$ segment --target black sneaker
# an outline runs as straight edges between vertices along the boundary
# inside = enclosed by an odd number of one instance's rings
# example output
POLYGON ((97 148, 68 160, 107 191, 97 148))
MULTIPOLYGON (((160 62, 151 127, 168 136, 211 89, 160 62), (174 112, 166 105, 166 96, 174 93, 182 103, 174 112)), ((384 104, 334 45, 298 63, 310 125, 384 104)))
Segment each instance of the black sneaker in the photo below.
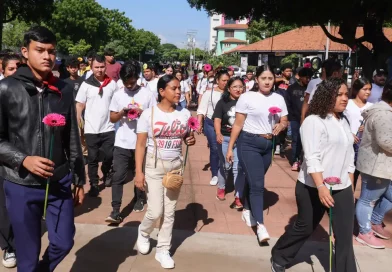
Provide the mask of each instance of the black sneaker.
POLYGON ((271 259, 271 268, 272 272, 285 272, 285 267, 278 264, 274 262, 272 258, 271 259))
POLYGON ((134 206, 134 209, 132 209, 136 212, 143 212, 144 210, 144 204, 145 204, 143 199, 140 199, 136 200, 136 202, 134 206))
POLYGON ((98 185, 92 185, 88 193, 89 196, 92 197, 96 197, 98 196, 100 191, 99 192, 99 188, 98 185))
POLYGON ((112 211, 110 215, 105 219, 105 222, 113 224, 120 224, 123 220, 123 219, 120 215, 119 211, 112 211))

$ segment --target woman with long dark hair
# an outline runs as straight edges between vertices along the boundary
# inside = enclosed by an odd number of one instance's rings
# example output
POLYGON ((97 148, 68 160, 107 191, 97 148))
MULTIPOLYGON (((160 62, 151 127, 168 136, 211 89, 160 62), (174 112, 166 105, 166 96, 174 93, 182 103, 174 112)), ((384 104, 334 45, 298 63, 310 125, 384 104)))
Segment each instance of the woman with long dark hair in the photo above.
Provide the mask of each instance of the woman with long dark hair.
POLYGON ((143 111, 139 119, 137 129, 138 134, 137 138, 135 158, 136 169, 135 184, 140 190, 146 190, 147 193, 148 205, 147 211, 139 227, 137 245, 138 249, 141 254, 147 254, 150 249, 150 235, 156 225, 157 220, 162 217, 162 220, 159 229, 157 248, 155 258, 160 263, 162 267, 167 269, 174 268, 175 264, 170 255, 171 240, 177 201, 179 196, 180 190, 173 190, 165 188, 162 183, 163 178, 168 172, 181 169, 182 165, 182 143, 189 145, 195 145, 195 139, 193 135, 189 135, 187 127, 187 122, 191 115, 188 110, 177 105, 180 98, 180 83, 178 79, 171 75, 165 75, 159 79, 158 84, 159 93, 158 98, 159 104, 143 111), (143 173, 143 163, 145 170, 143 173))
POLYGON ((218 176, 218 180, 217 199, 222 201, 225 200, 225 185, 231 168, 233 174, 233 178, 235 187, 235 198, 234 202, 231 206, 232 208, 239 209, 243 208, 240 198, 242 194, 244 186, 245 176, 239 162, 237 152, 237 148, 235 145, 233 152, 233 163, 232 165, 226 162, 226 156, 230 139, 230 135, 235 119, 235 108, 238 100, 245 90, 246 86, 243 80, 239 77, 232 77, 227 83, 226 87, 221 99, 217 104, 213 116, 214 124, 218 146, 218 151, 220 159, 220 164, 218 176))
MULTIPOLYGON (((210 162, 212 178, 209 185, 215 186, 218 182, 219 160, 218 151, 218 147, 216 139, 216 134, 214 128, 214 122, 212 121, 212 117, 217 104, 221 97, 223 93, 228 80, 229 80, 229 75, 227 70, 223 69, 218 72, 215 77, 217 87, 205 92, 203 95, 197 111, 197 113, 200 124, 203 124, 203 118, 204 120, 204 132, 207 138, 210 150, 210 162)), ((200 126, 199 134, 201 131, 203 126, 200 126)))
POLYGON ((296 220, 279 239, 272 250, 272 271, 285 271, 285 266, 291 263, 303 245, 319 224, 326 211, 332 206, 332 225, 335 238, 335 267, 331 271, 344 272, 356 272, 356 266, 353 247, 352 233, 354 222, 353 174, 355 169, 354 162, 354 151, 352 147, 354 142, 349 123, 343 113, 348 103, 348 89, 343 79, 331 78, 320 83, 309 106, 309 115, 304 121, 300 130, 305 159, 302 165, 295 190, 298 212, 296 220), (330 192, 330 186, 323 181, 332 177, 340 181, 340 184, 332 186, 332 196, 330 192))
POLYGON ((281 95, 272 92, 275 78, 274 74, 268 66, 262 66, 257 68, 255 81, 258 83, 258 89, 254 89, 241 95, 236 105, 236 118, 232 129, 226 159, 231 164, 234 160, 233 150, 237 141, 238 157, 241 165, 245 172, 247 181, 249 188, 249 196, 245 195, 245 199, 242 203, 246 206, 249 198, 251 212, 245 208, 242 217, 248 226, 257 226, 257 235, 260 242, 264 242, 271 239, 264 224, 263 212, 265 175, 271 163, 272 157, 272 139, 282 131, 287 128, 288 122, 287 116, 288 112, 284 99, 281 95), (281 111, 273 115, 269 109, 273 107, 281 108, 281 111))
MULTIPOLYGON (((351 95, 352 99, 349 100, 347 107, 345 111, 345 114, 348 119, 350 123, 351 131, 354 137, 354 144, 355 158, 354 162, 356 165, 356 160, 358 151, 364 128, 363 121, 362 112, 374 104, 367 102, 367 100, 371 94, 372 85, 371 85, 370 81, 365 78, 361 78, 354 81, 351 90, 351 95)), ((354 174, 354 190, 355 190, 357 182, 360 173, 357 169, 354 174)))

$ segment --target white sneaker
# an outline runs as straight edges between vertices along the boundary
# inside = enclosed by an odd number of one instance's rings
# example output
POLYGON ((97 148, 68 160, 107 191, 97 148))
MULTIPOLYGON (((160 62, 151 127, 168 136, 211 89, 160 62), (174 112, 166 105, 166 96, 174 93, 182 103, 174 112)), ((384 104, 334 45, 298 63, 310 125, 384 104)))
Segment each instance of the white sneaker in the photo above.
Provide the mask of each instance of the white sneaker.
POLYGON ((162 251, 157 251, 155 255, 155 259, 159 262, 160 262, 161 266, 166 269, 172 269, 175 267, 175 263, 173 259, 171 258, 170 253, 168 250, 160 250, 162 251))
POLYGON ((218 182, 218 178, 219 177, 215 176, 211 179, 210 184, 212 186, 216 186, 218 182))
POLYGON ((247 226, 252 227, 257 225, 257 223, 253 216, 252 215, 250 211, 251 210, 245 210, 245 208, 242 212, 242 219, 246 224, 247 226))
POLYGON ((2 263, 4 267, 8 268, 12 268, 16 267, 17 263, 17 261, 16 256, 14 252, 5 250, 4 253, 2 263))
POLYGON ((280 155, 280 145, 277 145, 275 151, 274 155, 275 154, 276 155, 280 155))
POLYGON ((265 226, 261 224, 258 224, 257 233, 258 238, 260 242, 260 243, 265 242, 271 239, 270 238, 270 237, 265 226))
POLYGON ((137 247, 139 252, 144 255, 148 253, 150 249, 150 242, 149 237, 145 237, 141 234, 140 230, 140 226, 139 224, 138 232, 137 247))

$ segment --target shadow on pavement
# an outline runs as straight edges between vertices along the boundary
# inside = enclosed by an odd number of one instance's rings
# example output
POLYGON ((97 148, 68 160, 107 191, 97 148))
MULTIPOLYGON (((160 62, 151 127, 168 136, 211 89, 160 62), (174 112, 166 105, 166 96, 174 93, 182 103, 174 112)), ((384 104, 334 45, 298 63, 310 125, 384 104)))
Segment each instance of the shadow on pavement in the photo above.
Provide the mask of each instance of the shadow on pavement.
POLYGON ((118 271, 119 267, 128 257, 137 255, 137 251, 133 249, 137 239, 137 228, 127 228, 128 224, 125 224, 124 227, 114 228, 94 238, 76 252, 76 259, 70 271, 73 272, 101 271, 110 272, 114 272, 118 271))
POLYGON ((85 194, 84 204, 75 208, 75 215, 73 216, 77 217, 86 213, 88 213, 98 208, 102 203, 102 198, 100 197, 89 197, 88 194, 85 194))

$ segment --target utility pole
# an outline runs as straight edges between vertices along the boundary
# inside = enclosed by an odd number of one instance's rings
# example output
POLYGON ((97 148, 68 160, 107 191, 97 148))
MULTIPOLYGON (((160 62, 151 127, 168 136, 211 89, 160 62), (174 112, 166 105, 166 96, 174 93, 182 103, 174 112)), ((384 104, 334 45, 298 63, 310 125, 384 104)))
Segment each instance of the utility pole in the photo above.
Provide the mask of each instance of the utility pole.
POLYGON ((189 63, 192 68, 192 70, 195 62, 195 55, 196 41, 195 37, 197 34, 197 30, 188 30, 187 33, 188 48, 190 49, 190 63, 189 63))

